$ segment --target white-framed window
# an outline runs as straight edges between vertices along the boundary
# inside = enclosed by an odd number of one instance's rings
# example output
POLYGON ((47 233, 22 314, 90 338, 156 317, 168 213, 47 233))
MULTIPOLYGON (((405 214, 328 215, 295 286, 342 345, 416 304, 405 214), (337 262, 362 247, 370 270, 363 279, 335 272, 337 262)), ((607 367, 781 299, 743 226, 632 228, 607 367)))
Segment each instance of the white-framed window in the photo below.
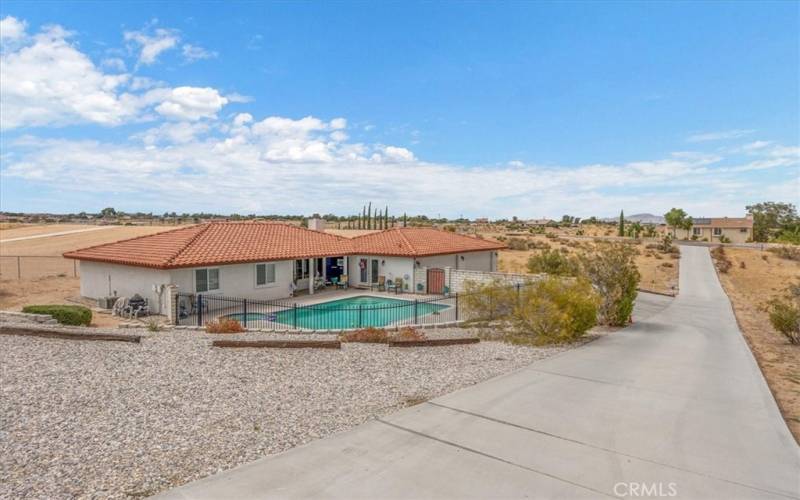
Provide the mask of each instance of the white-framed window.
POLYGON ((276 282, 275 265, 274 263, 259 263, 255 265, 255 280, 256 278, 255 287, 261 287, 268 286, 276 282))
POLYGON ((716 227, 714 228, 713 229, 713 235, 716 236, 721 236, 722 234, 722 228, 716 227))
POLYGON ((693 231, 693 235, 700 236, 702 233, 702 228, 697 227, 693 227, 692 229, 693 231))
POLYGON ((200 293, 217 291, 220 289, 219 268, 203 268, 195 270, 195 289, 196 293, 200 293))

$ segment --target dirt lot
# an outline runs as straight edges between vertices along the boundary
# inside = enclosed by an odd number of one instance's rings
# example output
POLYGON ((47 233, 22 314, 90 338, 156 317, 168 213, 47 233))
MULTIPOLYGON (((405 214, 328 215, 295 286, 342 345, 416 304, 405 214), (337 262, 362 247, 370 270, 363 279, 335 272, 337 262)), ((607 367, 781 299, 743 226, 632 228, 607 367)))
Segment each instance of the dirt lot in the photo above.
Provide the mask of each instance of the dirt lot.
POLYGON ((800 443, 800 346, 792 345, 770 325, 767 313, 762 308, 763 304, 772 297, 780 294, 789 283, 800 279, 800 262, 780 258, 771 253, 748 249, 726 248, 726 252, 733 264, 728 273, 719 273, 722 284, 732 302, 737 319, 771 389, 793 435, 800 443))
MULTIPOLYGON (((675 293, 678 282, 678 258, 674 256, 647 249, 646 245, 652 241, 638 243, 637 248, 639 254, 636 258, 636 263, 641 275, 640 289, 664 293, 675 293)), ((587 251, 594 243, 588 239, 578 239, 561 237, 557 239, 551 239, 541 235, 533 235, 521 237, 539 244, 548 243, 552 249, 558 250, 564 248, 570 253, 578 253, 587 251)), ((504 250, 499 253, 499 270, 503 272, 526 272, 527 259, 542 250, 504 250)))
MULTIPOLYGON (((9 310, 20 310, 24 305, 35 304, 74 303, 79 297, 79 266, 75 266, 72 260, 61 258, 62 253, 71 250, 174 229, 174 226, 106 226, 100 230, 26 240, 14 241, 0 244, 0 309, 9 310), (19 269, 16 255, 37 256, 19 259, 19 269), (19 271, 22 279, 17 279, 19 271)), ((95 226, 68 224, 53 224, 51 225, 25 226, 0 230, 0 240, 91 228, 95 226)), ((109 316, 96 314, 93 323, 102 326, 118 323, 109 316)))

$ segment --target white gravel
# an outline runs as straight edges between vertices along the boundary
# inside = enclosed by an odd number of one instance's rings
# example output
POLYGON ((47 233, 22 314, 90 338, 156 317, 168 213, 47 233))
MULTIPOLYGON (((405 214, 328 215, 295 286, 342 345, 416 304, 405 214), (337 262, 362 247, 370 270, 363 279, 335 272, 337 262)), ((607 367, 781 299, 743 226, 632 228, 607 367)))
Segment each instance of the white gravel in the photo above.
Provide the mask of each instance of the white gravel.
MULTIPOLYGON (((146 496, 354 426, 369 419, 515 369, 567 349, 519 347, 496 342, 444 347, 395 348, 377 344, 343 344, 341 349, 226 349, 209 347, 209 338, 236 338, 188 331, 153 332, 128 330, 145 336, 141 344, 45 339, 0 335, 0 498, 113 498, 146 496)), ((427 331, 429 337, 470 334, 463 329, 427 331)), ((266 334, 246 334, 247 338, 277 338, 266 334)))

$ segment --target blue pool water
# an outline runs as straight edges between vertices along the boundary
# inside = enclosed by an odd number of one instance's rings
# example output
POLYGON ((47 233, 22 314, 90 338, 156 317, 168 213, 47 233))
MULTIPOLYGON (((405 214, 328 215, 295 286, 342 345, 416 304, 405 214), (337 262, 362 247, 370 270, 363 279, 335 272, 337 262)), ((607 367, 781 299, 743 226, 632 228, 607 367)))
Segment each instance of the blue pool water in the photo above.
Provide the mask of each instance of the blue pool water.
MULTIPOLYGON (((261 313, 248 313, 246 319, 249 327, 258 327, 260 322, 274 322, 301 329, 341 329, 371 327, 381 327, 403 322, 407 323, 422 322, 424 317, 448 308, 448 305, 436 303, 419 302, 415 305, 413 301, 385 297, 363 296, 357 296, 306 306, 299 306, 295 309, 286 309, 269 314, 261 313)), ((241 322, 245 319, 244 314, 238 313, 225 316, 241 322)))

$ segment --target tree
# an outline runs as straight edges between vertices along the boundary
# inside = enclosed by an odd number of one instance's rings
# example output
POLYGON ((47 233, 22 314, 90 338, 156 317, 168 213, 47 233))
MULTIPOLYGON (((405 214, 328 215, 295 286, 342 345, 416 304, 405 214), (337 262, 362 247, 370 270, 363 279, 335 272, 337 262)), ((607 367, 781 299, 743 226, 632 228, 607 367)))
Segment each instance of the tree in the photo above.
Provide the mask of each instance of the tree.
POLYGON ((631 245, 620 243, 608 243, 599 245, 594 252, 584 254, 580 258, 584 272, 602 299, 598 311, 601 322, 607 324, 617 326, 624 326, 629 320, 631 316, 639 282, 641 277, 634 260, 636 250, 631 245))
POLYGON ((668 212, 663 215, 667 224, 673 228, 673 235, 676 236, 675 232, 678 228, 687 230, 690 230, 693 224, 692 218, 687 216, 687 214, 683 209, 677 208, 673 208, 668 212))
POLYGON ((619 218, 618 231, 618 236, 620 237, 624 237, 625 235, 625 225, 624 212, 621 210, 619 218))
POLYGON ((112 217, 116 215, 116 211, 114 208, 110 207, 105 207, 107 208, 102 209, 100 213, 101 216, 105 218, 106 217, 112 217))
POLYGON ((629 228, 630 234, 633 238, 638 238, 641 233, 643 229, 643 228, 642 224, 638 221, 636 221, 631 224, 629 228))
POLYGON ((771 238, 778 238, 784 232, 790 233, 795 232, 800 225, 800 220, 797 214, 796 208, 792 203, 772 202, 764 202, 752 205, 746 207, 747 213, 753 216, 753 222, 754 240, 763 242, 767 241, 771 238))

